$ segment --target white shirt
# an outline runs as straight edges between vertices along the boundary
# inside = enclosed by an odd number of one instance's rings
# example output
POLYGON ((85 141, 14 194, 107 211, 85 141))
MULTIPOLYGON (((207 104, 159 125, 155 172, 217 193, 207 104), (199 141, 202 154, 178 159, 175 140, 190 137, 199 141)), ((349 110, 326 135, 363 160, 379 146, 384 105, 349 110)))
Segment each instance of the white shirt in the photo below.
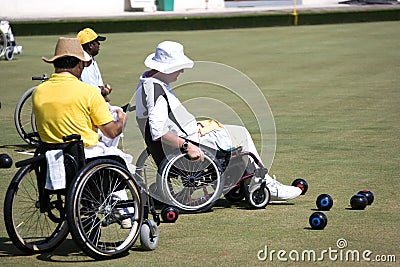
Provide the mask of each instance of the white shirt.
POLYGON ((150 132, 153 140, 157 140, 169 131, 170 131, 179 136, 188 138, 194 141, 198 141, 198 128, 196 120, 194 116, 188 112, 176 96, 168 84, 164 83, 158 79, 145 77, 146 72, 140 77, 140 81, 136 90, 136 116, 140 119, 149 119, 150 132), (168 103, 163 94, 165 94, 168 99, 170 108, 180 127, 171 119, 168 113, 168 103), (183 128, 184 132, 179 128, 183 128))
POLYGON ((92 61, 92 62, 89 66, 84 68, 81 75, 81 81, 96 87, 97 88, 99 87, 97 86, 102 86, 104 85, 100 71, 96 61, 95 60, 93 56, 92 61))

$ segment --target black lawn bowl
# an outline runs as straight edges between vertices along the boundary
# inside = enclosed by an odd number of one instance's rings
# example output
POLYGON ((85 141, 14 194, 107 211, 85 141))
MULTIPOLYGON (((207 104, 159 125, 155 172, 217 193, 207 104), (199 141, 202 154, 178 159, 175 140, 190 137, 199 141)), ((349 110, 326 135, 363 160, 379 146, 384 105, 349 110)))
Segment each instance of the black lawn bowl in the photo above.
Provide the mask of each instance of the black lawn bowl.
POLYGON ((371 205, 374 201, 374 195, 371 191, 367 190, 362 190, 357 193, 360 194, 364 195, 367 199, 368 202, 367 205, 371 205))
POLYGON ((3 153, 4 154, 0 154, 0 168, 9 168, 11 167, 13 162, 11 157, 7 154, 3 153))
POLYGON ((333 201, 332 197, 328 194, 321 194, 317 197, 316 204, 319 210, 325 211, 329 211, 333 205, 333 201))
POLYGON ((352 208, 352 209, 357 210, 364 210, 366 207, 368 203, 367 197, 365 195, 361 194, 356 194, 352 196, 350 200, 350 204, 352 208))
POLYGON ((173 223, 178 219, 179 213, 178 209, 172 206, 165 206, 161 211, 161 216, 163 220, 163 222, 168 223, 173 223))
POLYGON ((302 191, 301 195, 303 195, 307 192, 308 188, 308 183, 306 182, 307 181, 301 178, 297 178, 299 179, 295 179, 292 183, 292 187, 293 186, 299 187, 302 191))
POLYGON ((327 224, 328 220, 326 215, 322 212, 314 212, 309 218, 309 223, 312 229, 317 230, 321 230, 325 228, 327 224))

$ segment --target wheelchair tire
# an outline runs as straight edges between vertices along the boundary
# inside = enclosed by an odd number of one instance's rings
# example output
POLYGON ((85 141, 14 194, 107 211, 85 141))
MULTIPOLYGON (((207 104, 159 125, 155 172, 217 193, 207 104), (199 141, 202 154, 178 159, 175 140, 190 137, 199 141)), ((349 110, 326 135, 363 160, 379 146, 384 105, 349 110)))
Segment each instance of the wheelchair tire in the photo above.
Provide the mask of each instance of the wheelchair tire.
POLYGON ((164 159, 160 166, 159 171, 160 175, 157 176, 157 185, 161 185, 161 191, 166 204, 177 207, 181 211, 190 213, 208 211, 221 196, 224 186, 221 177, 221 169, 213 159, 205 153, 204 161, 192 161, 184 154, 180 154, 173 156, 170 160, 164 159))
POLYGON ((49 196, 49 209, 41 213, 38 191, 37 179, 35 171, 30 164, 19 169, 8 187, 5 198, 4 207, 4 220, 7 232, 11 240, 16 247, 25 253, 32 254, 48 252, 53 250, 65 240, 69 232, 68 226, 65 217, 65 196, 57 193, 49 196))
POLYGON ((11 61, 13 59, 14 55, 14 47, 10 46, 6 48, 5 55, 5 59, 9 61, 11 61))
POLYGON ((33 111, 32 103, 31 98, 33 92, 36 86, 27 90, 21 97, 16 106, 14 113, 14 122, 18 133, 23 140, 27 143, 34 146, 38 146, 39 142, 39 138, 36 136, 32 136, 28 135, 37 132, 35 117, 33 111))
POLYGON ((159 233, 158 227, 156 223, 155 222, 151 220, 147 220, 147 221, 143 223, 141 227, 140 236, 141 248, 146 251, 150 251, 154 250, 158 247, 159 233), (152 231, 151 229, 153 229, 153 233, 152 231))
POLYGON ((125 166, 111 159, 104 158, 94 160, 87 164, 75 177, 70 187, 68 194, 67 219, 73 239, 86 254, 96 260, 101 260, 120 257, 127 254, 129 250, 136 241, 139 235, 143 220, 143 206, 140 189, 125 166), (126 191, 128 200, 116 199, 117 191, 126 191), (126 219, 130 220, 131 227, 128 229, 123 226, 126 219), (119 211, 128 210, 123 214, 119 211))
POLYGON ((257 183, 247 190, 246 195, 246 199, 249 204, 251 208, 261 209, 265 208, 268 204, 270 200, 270 192, 267 186, 266 186, 262 189, 260 183, 257 183))

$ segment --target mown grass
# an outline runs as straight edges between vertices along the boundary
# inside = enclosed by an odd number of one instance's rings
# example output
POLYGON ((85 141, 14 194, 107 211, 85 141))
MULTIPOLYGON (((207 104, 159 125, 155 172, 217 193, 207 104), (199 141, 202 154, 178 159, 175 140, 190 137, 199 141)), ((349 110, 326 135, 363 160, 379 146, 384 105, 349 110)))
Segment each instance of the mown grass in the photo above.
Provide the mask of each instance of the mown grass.
MULTIPOLYGON (((2 215, 0 219, 0 262, 2 266, 66 266, 70 265, 79 266, 105 265, 116 266, 134 265, 179 266, 240 266, 291 265, 294 261, 282 262, 274 255, 274 260, 258 261, 257 252, 263 249, 292 251, 338 249, 335 242, 342 237, 349 243, 347 249, 373 252, 371 259, 378 255, 400 255, 398 245, 400 239, 398 223, 400 216, 398 189, 399 170, 400 91, 399 59, 400 24, 396 22, 372 23, 206 31, 129 33, 109 34, 98 57, 104 80, 113 86, 112 101, 115 105, 124 104, 132 97, 139 76, 144 69, 143 62, 161 40, 175 40, 184 44, 186 53, 195 60, 220 62, 240 70, 255 82, 267 99, 274 115, 277 137, 277 148, 271 171, 282 182, 288 184, 296 177, 306 178, 310 187, 307 194, 287 204, 268 205, 265 210, 248 210, 245 202, 232 206, 223 199, 208 213, 181 216, 175 224, 160 224, 160 247, 152 252, 143 252, 133 249, 128 257, 97 264, 80 252, 70 239, 52 253, 36 256, 23 256, 12 245, 5 230, 2 215), (329 225, 322 231, 308 230, 308 218, 315 208, 315 198, 322 193, 329 193, 334 199, 334 207, 327 213, 329 225), (362 189, 369 189, 375 193, 375 203, 363 211, 348 210, 350 196, 362 189)), ((16 133, 13 123, 13 110, 21 94, 33 85, 30 76, 52 73, 52 67, 40 61, 40 56, 51 56, 58 36, 17 37, 18 44, 23 46, 24 54, 9 62, 0 60, 1 94, 0 121, 1 125, 0 152, 10 154, 15 161, 27 158, 16 151, 29 149, 16 133)), ((8 183, 16 171, 15 167, 1 170, 0 200, 3 200, 8 183)), ((322 265, 353 265, 343 260, 331 261, 326 254, 322 265)), ((198 95, 199 91, 179 90, 180 96, 188 98, 198 95)), ((241 109, 241 116, 252 118, 247 109, 241 109)), ((250 131, 257 135, 255 124, 249 123, 250 131)), ((363 265, 376 263, 362 261, 363 265)), ((302 265, 313 264, 305 260, 302 265)), ((229 105, 240 108, 230 101, 229 105)), ((216 92, 215 97, 224 96, 216 92)))

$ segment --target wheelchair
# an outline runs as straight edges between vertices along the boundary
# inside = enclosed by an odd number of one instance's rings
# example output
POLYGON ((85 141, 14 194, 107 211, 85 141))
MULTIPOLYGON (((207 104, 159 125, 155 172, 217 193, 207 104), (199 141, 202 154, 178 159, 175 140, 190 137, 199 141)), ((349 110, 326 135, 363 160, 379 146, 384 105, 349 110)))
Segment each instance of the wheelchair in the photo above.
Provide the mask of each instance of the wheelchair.
POLYGON ((260 177, 263 174, 251 166, 247 166, 246 158, 252 157, 261 170, 265 170, 260 163, 252 153, 244 151, 239 147, 230 151, 219 151, 212 153, 212 149, 201 147, 205 153, 205 157, 204 161, 191 161, 185 153, 175 153, 162 160, 161 164, 157 165, 153 158, 149 149, 144 149, 136 161, 136 171, 138 175, 157 176, 156 183, 151 184, 149 188, 150 194, 153 195, 163 203, 174 206, 181 212, 192 213, 207 211, 224 195, 227 200, 234 203, 239 202, 245 198, 250 207, 260 209, 264 208, 269 204, 270 198, 270 192, 265 183, 260 182, 250 186, 250 181, 256 174, 260 177))
POLYGON ((4 203, 4 219, 7 232, 14 245, 23 252, 30 254, 44 253, 52 251, 64 241, 70 232, 73 239, 83 252, 94 259, 101 260, 120 257, 127 254, 130 249, 140 236, 141 245, 144 250, 154 250, 158 244, 158 228, 159 220, 153 212, 153 221, 148 218, 151 208, 144 190, 137 183, 133 176, 128 170, 123 159, 117 156, 103 156, 90 159, 85 159, 83 144, 79 135, 72 135, 64 138, 65 143, 59 144, 49 144, 40 142, 35 151, 34 157, 16 163, 16 167, 20 168, 12 180, 7 190, 4 203), (46 152, 55 149, 63 151, 66 181, 65 189, 52 190, 45 186, 46 182, 47 169, 46 152), (127 199, 117 197, 117 191, 126 191, 127 199), (130 221, 131 227, 121 227, 124 220, 130 221))
POLYGON ((21 46, 17 46, 10 26, 8 21, 1 21, 0 24, 0 58, 4 56, 6 60, 11 61, 9 60, 13 60, 14 54, 21 54, 22 52, 22 48, 21 46))
MULTIPOLYGON (((260 182, 250 183, 253 177, 264 177, 267 171, 257 157, 249 151, 243 151, 241 147, 227 151, 214 149, 198 144, 204 152, 205 156, 204 161, 191 161, 186 154, 180 151, 161 144, 161 141, 152 141, 147 121, 136 120, 148 147, 141 153, 136 162, 136 176, 156 177, 156 181, 149 186, 149 193, 162 203, 176 207, 181 212, 193 213, 209 210, 223 194, 229 202, 240 202, 244 197, 251 208, 264 209, 269 203, 271 195, 265 181, 259 178, 260 182), (254 163, 250 164, 250 157, 254 163)), ((293 185, 301 187, 303 195, 308 187, 305 180, 298 179, 293 185)), ((134 105, 126 111, 136 110, 134 105)))

